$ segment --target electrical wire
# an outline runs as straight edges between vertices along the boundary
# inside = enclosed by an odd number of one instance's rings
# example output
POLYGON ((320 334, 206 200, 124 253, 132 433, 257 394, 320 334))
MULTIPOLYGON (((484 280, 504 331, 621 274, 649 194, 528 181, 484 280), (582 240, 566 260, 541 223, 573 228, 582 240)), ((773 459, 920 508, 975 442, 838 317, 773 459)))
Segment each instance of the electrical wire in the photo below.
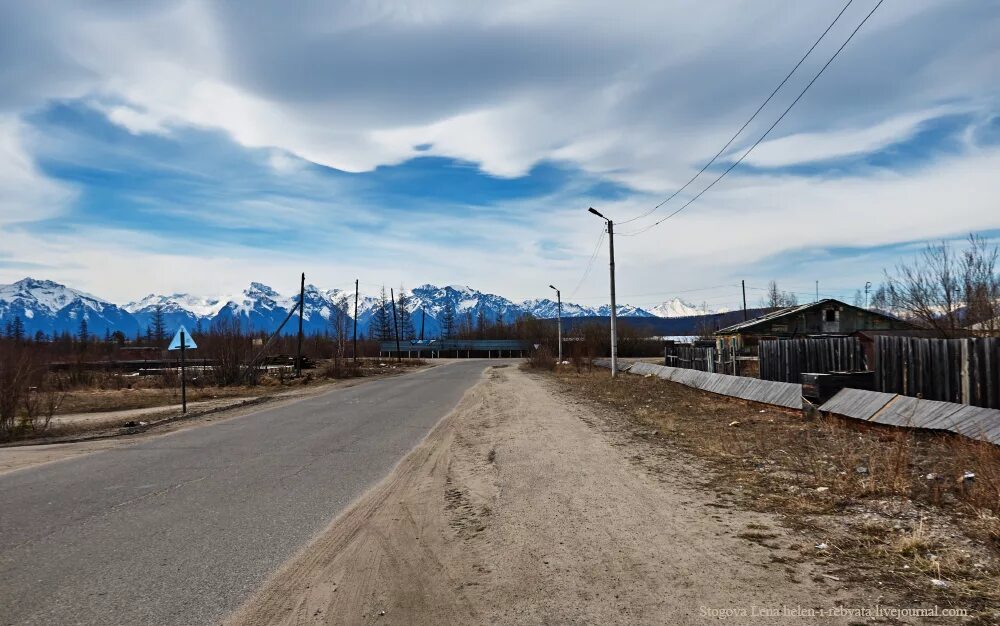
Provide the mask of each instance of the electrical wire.
POLYGON ((786 83, 829 32, 854 1, 848 0, 834 19, 827 27, 795 65, 754 112, 739 129, 707 163, 692 177, 682 186, 661 202, 647 212, 617 223, 621 225, 626 224, 648 216, 656 211, 683 191, 705 172, 729 147, 747 127, 760 113, 786 83))
POLYGON ((607 233, 603 228, 596 244, 593 252, 590 257, 583 275, 576 285, 572 292, 569 294, 568 299, 574 298, 575 295, 589 275, 596 258, 600 251, 601 246, 607 233))
POLYGON ((844 42, 822 67, 772 125, 733 163, 708 185, 676 210, 652 224, 629 233, 620 233, 619 236, 635 236, 646 232, 678 214, 689 206, 715 185, 746 158, 771 132, 786 116, 843 50, 862 27, 882 4, 885 0, 880 0, 852 32, 844 42))

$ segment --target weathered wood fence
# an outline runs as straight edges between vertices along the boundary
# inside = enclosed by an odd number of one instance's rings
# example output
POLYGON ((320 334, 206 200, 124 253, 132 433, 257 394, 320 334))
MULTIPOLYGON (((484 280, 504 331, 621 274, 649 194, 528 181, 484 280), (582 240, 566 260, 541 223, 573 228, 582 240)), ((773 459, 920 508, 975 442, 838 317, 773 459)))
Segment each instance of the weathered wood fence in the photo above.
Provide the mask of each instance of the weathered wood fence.
POLYGON ((1000 338, 935 339, 911 337, 877 336, 875 347, 876 386, 878 390, 923 398, 990 408, 1000 408, 1000 338))
POLYGON ((665 352, 665 365, 686 369, 709 372, 716 372, 716 348, 698 346, 682 345, 668 346, 665 352))
POLYGON ((764 340, 759 343, 759 377, 764 380, 801 383, 801 373, 826 373, 836 371, 862 371, 867 369, 864 353, 860 341, 853 337, 825 337, 796 339, 764 340))

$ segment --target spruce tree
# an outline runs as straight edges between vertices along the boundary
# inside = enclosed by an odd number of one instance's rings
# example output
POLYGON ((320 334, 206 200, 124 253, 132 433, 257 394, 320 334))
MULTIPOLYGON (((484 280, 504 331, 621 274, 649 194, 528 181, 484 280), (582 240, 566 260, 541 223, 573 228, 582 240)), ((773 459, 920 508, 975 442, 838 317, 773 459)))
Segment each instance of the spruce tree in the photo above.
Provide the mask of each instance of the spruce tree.
POLYGON ((12 337, 15 341, 20 342, 24 339, 25 331, 24 324, 22 320, 19 316, 15 316, 12 325, 12 337))
POLYGON ((410 296, 406 293, 405 288, 401 286, 397 301, 400 331, 400 336, 402 341, 409 341, 415 338, 415 333, 410 310, 410 296))
POLYGON ((86 344, 89 340, 90 336, 89 334, 87 321, 85 316, 81 316, 79 330, 78 334, 78 338, 80 342, 86 344))
POLYGON ((376 335, 379 341, 389 341, 393 340, 394 336, 391 319, 391 304, 387 296, 384 286, 383 286, 380 293, 379 300, 375 314, 374 324, 376 331, 376 335))
POLYGON ((153 339, 156 343, 157 347, 162 347, 162 343, 165 341, 167 332, 164 317, 164 308, 162 304, 157 304, 154 308, 152 320, 152 331, 153 339))
POLYGON ((446 300, 442 314, 442 322, 441 327, 442 337, 445 339, 449 339, 453 338, 455 331, 455 310, 454 305, 450 300, 446 300))
POLYGON ((476 327, 477 339, 485 339, 487 323, 486 319, 485 310, 481 307, 477 310, 476 327))

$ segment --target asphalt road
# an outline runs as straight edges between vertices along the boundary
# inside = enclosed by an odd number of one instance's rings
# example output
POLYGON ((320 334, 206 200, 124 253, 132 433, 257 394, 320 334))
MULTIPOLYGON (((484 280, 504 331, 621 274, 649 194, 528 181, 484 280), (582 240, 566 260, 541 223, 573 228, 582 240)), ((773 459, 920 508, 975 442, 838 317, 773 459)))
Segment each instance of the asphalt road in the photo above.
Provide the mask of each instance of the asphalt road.
POLYGON ((238 606, 272 573, 366 489, 376 483, 452 409, 492 362, 467 360, 400 377, 372 381, 211 425, 188 429, 132 445, 0 476, 0 624, 214 624, 238 606))

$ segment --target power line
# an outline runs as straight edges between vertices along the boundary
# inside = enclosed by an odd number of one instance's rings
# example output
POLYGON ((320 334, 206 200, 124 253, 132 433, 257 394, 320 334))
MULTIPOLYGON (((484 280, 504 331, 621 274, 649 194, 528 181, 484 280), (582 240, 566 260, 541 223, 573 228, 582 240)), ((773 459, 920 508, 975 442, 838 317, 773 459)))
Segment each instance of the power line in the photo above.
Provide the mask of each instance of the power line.
POLYGON ((606 234, 606 231, 602 229, 596 245, 592 254, 590 257, 583 275, 571 293, 569 294, 568 299, 573 298, 584 282, 589 275, 590 272, 598 254, 599 254, 600 248, 606 234))
POLYGON ((711 159, 692 177, 682 186, 661 202, 646 212, 626 220, 620 221, 619 226, 648 216, 656 211, 683 191, 711 166, 729 147, 736 139, 760 113, 797 70, 838 21, 854 0, 848 0, 834 19, 827 27, 795 65, 739 129, 711 159))
POLYGON ((733 163, 706 187, 680 207, 663 218, 645 227, 630 233, 619 233, 620 236, 634 236, 644 233, 676 215, 688 207, 723 178, 738 165, 757 147, 784 118, 842 51, 874 13, 882 4, 885 0, 880 0, 858 25, 844 42, 809 82, 795 99, 761 137, 756 140, 743 154, 738 160, 733 163))

